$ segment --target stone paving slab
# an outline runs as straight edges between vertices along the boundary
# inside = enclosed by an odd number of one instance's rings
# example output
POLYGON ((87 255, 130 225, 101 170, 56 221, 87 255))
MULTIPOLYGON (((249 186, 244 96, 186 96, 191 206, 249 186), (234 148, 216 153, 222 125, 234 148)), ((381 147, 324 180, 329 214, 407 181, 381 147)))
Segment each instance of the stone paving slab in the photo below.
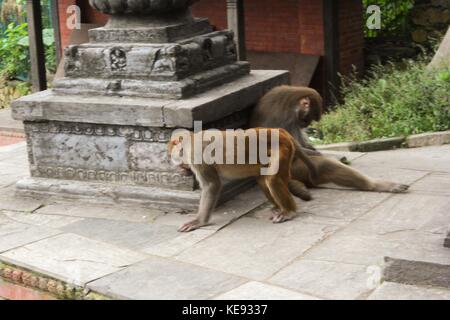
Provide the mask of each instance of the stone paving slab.
POLYGON ((186 233, 179 233, 178 236, 165 241, 158 242, 158 243, 149 245, 146 247, 141 249, 141 251, 150 254, 163 257, 171 257, 177 255, 191 247, 197 243, 215 234, 216 230, 199 229, 194 232, 186 233))
POLYGON ((167 259, 156 257, 150 257, 148 259, 123 270, 97 280, 88 284, 88 288, 118 299, 134 299, 139 300, 148 299, 153 300, 208 299, 230 290, 242 284, 246 280, 224 273, 181 262, 172 261, 167 259))
POLYGON ((435 288, 420 287, 416 286, 400 284, 389 282, 385 282, 371 294, 368 299, 371 300, 450 300, 450 290, 435 288))
POLYGON ((68 233, 73 233, 87 238, 101 241, 136 251, 154 244, 158 244, 176 238, 179 234, 176 228, 170 226, 147 223, 141 223, 124 221, 100 219, 85 219, 62 227, 61 230, 68 233))
POLYGON ((335 262, 300 259, 289 265, 271 278, 268 282, 294 290, 305 292, 305 293, 328 299, 357 299, 364 294, 372 290, 368 285, 368 281, 370 274, 367 273, 367 266, 363 265, 350 264, 335 262))
POLYGON ((24 141, 19 143, 0 147, 0 162, 1 160, 3 164, 4 162, 5 161, 12 160, 16 160, 16 156, 19 159, 23 159, 27 157, 26 150, 26 142, 24 141))
POLYGON ((450 173, 446 174, 447 173, 432 173, 423 179, 422 179, 412 186, 411 190, 415 193, 437 195, 441 195, 446 197, 450 197, 450 173))
POLYGON ((401 149, 389 151, 384 151, 367 153, 366 155, 355 160, 354 163, 359 165, 363 165, 367 167, 377 166, 387 168, 389 168, 388 173, 393 168, 401 168, 405 169, 426 171, 445 172, 450 173, 450 145, 445 145, 441 146, 437 146, 409 149, 401 149))
POLYGON ((7 219, 1 218, 0 223, 0 252, 2 252, 22 246, 32 242, 34 242, 57 234, 61 232, 57 230, 20 223, 7 219))
POLYGON ((0 112, 0 131, 12 132, 19 133, 23 133, 24 131, 23 125, 22 121, 13 120, 11 114, 11 110, 12 109, 9 108, 5 109, 1 109, 0 112))
POLYGON ((145 259, 145 255, 108 244, 72 234, 63 234, 46 239, 12 250, 0 254, 0 260, 39 272, 56 278, 71 284, 82 286, 89 282, 122 269, 130 265, 145 259))
POLYGON ((37 226, 41 226, 49 228, 53 228, 57 229, 72 223, 81 221, 83 218, 72 217, 58 216, 47 215, 34 213, 29 213, 13 211, 0 210, 0 216, 5 216, 14 221, 18 222, 37 226))
MULTIPOLYGON (((338 225, 348 224, 349 222, 362 215, 389 197, 391 194, 384 193, 364 192, 351 190, 329 189, 310 189, 314 200, 306 202, 296 198, 296 201, 298 206, 297 215, 294 221, 338 225)), ((270 207, 254 213, 251 216, 268 221, 271 215, 270 207)))
POLYGON ((398 232, 419 230, 425 232, 444 235, 450 228, 450 221, 449 217, 450 209, 450 197, 427 195, 411 193, 409 194, 396 195, 388 199, 365 215, 361 217, 360 222, 366 222, 373 227, 371 231, 381 235, 398 232))
POLYGON ((58 201, 57 203, 51 204, 38 209, 35 213, 49 215, 75 217, 82 218, 103 219, 124 221, 148 223, 153 222, 159 215, 164 215, 164 211, 153 208, 145 208, 137 206, 116 206, 80 203, 75 201, 58 201))
POLYGON ((2 170, 0 173, 0 188, 6 187, 10 186, 14 184, 19 180, 29 174, 27 170, 22 166, 14 164, 7 164, 2 162, 2 170))
POLYGON ((442 247, 442 235, 428 232, 408 229, 389 232, 384 231, 385 226, 368 221, 358 221, 353 223, 344 229, 337 232, 331 237, 319 245, 310 250, 304 257, 308 259, 339 262, 365 265, 369 266, 374 265, 382 265, 385 256, 388 256, 400 259, 415 260, 434 263, 445 264, 450 264, 450 254, 447 248, 442 247))
POLYGON ((290 290, 276 286, 254 281, 250 281, 237 288, 218 296, 213 299, 218 300, 319 300, 319 298, 309 295, 290 290))
POLYGON ((41 200, 38 200, 31 198, 15 196, 14 187, 7 188, 0 189, 0 210, 18 211, 25 212, 32 212, 37 209, 44 205, 45 201, 41 200))
POLYGON ((268 221, 244 217, 220 231, 213 236, 198 243, 177 256, 178 260, 187 262, 256 280, 264 280, 319 242, 335 229, 332 225, 308 224, 292 221, 280 224, 274 224, 268 221))
MULTIPOLYGON (((210 224, 201 229, 214 230, 219 230, 265 203, 267 200, 262 191, 258 187, 254 187, 251 189, 238 195, 231 200, 218 207, 211 216, 210 224)), ((158 223, 169 225, 177 228, 188 221, 193 219, 196 213, 190 214, 169 213, 163 216, 159 216, 155 221, 158 223)))

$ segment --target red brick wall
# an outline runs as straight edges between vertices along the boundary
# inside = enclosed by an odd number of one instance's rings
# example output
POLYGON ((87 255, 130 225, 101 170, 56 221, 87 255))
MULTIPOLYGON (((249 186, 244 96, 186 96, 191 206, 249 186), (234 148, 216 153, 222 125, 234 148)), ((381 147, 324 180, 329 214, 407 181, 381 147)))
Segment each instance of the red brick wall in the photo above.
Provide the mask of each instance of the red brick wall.
POLYGON ((58 2, 59 16, 60 20, 61 40, 61 44, 62 48, 65 48, 68 44, 72 30, 68 29, 66 24, 68 16, 67 12, 67 8, 72 5, 76 5, 76 0, 60 0, 58 2))
POLYGON ((364 32, 365 22, 363 16, 363 8, 362 1, 358 0, 347 0, 343 1, 340 1, 340 10, 339 14, 340 24, 340 73, 347 74, 352 71, 352 65, 356 66, 358 70, 363 71, 364 65, 364 32))
MULTIPOLYGON (((320 56, 324 55, 322 4, 322 0, 245 0, 246 22, 246 37, 248 50, 264 52, 288 52, 320 56)), ((340 6, 340 32, 341 36, 340 71, 345 74, 352 70, 352 63, 362 70, 363 66, 363 49, 364 45, 363 30, 364 26, 362 0, 339 0, 340 6)), ((82 10, 82 22, 103 24, 108 20, 106 16, 92 9, 88 4, 88 0, 59 0, 61 22, 62 42, 63 47, 66 45, 71 31, 67 29, 65 23, 67 15, 66 10, 68 6, 77 2, 82 10)), ((226 0, 201 0, 192 7, 193 14, 198 17, 206 17, 219 29, 227 28, 226 9, 226 0)))

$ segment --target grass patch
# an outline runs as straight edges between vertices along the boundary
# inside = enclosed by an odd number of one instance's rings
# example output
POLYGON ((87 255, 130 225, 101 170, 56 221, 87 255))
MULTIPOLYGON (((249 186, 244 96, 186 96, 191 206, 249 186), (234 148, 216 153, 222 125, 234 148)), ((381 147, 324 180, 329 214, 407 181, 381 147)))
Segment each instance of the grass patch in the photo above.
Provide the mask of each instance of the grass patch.
POLYGON ((312 126, 314 134, 312 139, 315 144, 366 140, 409 135, 433 131, 442 131, 450 129, 450 68, 438 70, 426 70, 428 58, 422 57, 417 60, 406 60, 400 65, 389 64, 374 66, 365 79, 357 79, 353 77, 343 79, 343 94, 345 102, 337 106, 334 110, 323 116, 322 120, 312 126))

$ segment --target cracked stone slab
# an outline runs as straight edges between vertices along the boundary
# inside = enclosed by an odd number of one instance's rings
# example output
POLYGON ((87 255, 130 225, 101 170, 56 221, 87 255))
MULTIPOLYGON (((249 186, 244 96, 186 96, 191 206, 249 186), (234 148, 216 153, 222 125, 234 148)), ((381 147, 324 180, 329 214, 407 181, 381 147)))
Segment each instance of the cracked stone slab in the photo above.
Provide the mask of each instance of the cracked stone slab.
POLYGON ((303 259, 296 261, 280 271, 269 280, 270 283, 282 286, 290 289, 304 292, 308 294, 329 299, 356 299, 365 293, 370 291, 372 287, 368 286, 368 282, 370 275, 367 271, 368 266, 327 261, 318 261, 303 259))
POLYGON ((57 229, 69 224, 83 220, 83 218, 60 216, 47 215, 32 213, 28 213, 13 211, 1 211, 2 214, 8 217, 8 218, 17 222, 38 226, 41 226, 49 228, 53 228, 57 229))
POLYGON ((432 173, 416 183, 412 186, 411 191, 415 193, 436 195, 440 195, 444 196, 448 198, 450 197, 450 173, 447 174, 443 173, 432 173))
POLYGON ((218 232, 213 236, 200 242, 175 257, 179 260, 237 275, 255 280, 264 280, 282 268, 291 261, 322 240, 333 230, 333 226, 301 223, 294 220, 280 224, 273 224, 268 220, 266 221, 244 217, 218 232))
POLYGON ((197 243, 213 235, 216 231, 215 230, 199 229, 193 232, 185 233, 179 233, 177 237, 167 240, 159 242, 155 244, 148 245, 140 250, 143 252, 154 255, 164 257, 171 257, 179 254, 185 250, 193 246, 197 243))
MULTIPOLYGON (((267 200, 262 191, 257 187, 253 187, 253 188, 243 193, 237 195, 231 200, 219 206, 212 214, 210 220, 210 224, 201 228, 208 230, 219 230, 265 203, 267 200)), ((195 213, 189 214, 170 213, 159 217, 155 220, 158 223, 170 225, 177 228, 188 221, 193 219, 195 217, 195 213)))
POLYGON ((32 212, 41 207, 45 204, 45 201, 41 200, 34 199, 30 197, 26 197, 20 196, 15 194, 14 188, 5 188, 0 193, 0 210, 19 211, 28 212, 32 212))
POLYGON ((319 298, 309 295, 290 290, 276 286, 271 285, 255 281, 251 281, 246 283, 241 286, 230 291, 220 295, 214 298, 214 300, 319 300, 319 298))
POLYGON ((61 232, 57 230, 53 230, 49 228, 40 227, 22 223, 16 222, 4 217, 3 219, 0 214, 0 252, 2 252, 22 246, 27 244, 33 242, 56 235, 61 232))
POLYGON ((145 255, 108 244, 72 234, 62 234, 49 238, 12 250, 5 252, 0 255, 0 260, 20 266, 29 269, 33 271, 42 273, 74 285, 83 286, 88 282, 121 270, 135 263, 146 259, 145 255))
POLYGON ((376 227, 375 233, 383 235, 390 233, 401 232, 405 230, 419 230, 436 234, 445 234, 450 227, 450 221, 449 217, 450 207, 450 197, 429 195, 411 193, 409 194, 401 194, 391 197, 362 217, 360 221, 364 221, 376 227))
POLYGON ((442 246, 442 234, 436 234, 425 231, 411 229, 407 228, 391 232, 388 225, 361 220, 361 221, 354 222, 344 229, 337 232, 320 244, 308 251, 303 258, 315 260, 331 261, 354 264, 358 264, 370 266, 375 265, 382 265, 385 256, 395 257, 399 259, 424 261, 433 263, 448 264, 449 258, 449 254, 448 249, 442 246))
POLYGON ((98 292, 118 299, 151 300, 176 300, 185 299, 189 300, 193 299, 200 300, 209 299, 222 293, 233 289, 242 284, 245 280, 231 275, 189 264, 157 257, 152 257, 148 259, 121 271, 107 276, 88 284, 88 288, 98 292))
POLYGON ((94 204, 80 204, 79 202, 66 201, 48 205, 36 210, 36 213, 46 215, 66 216, 70 217, 87 218, 99 219, 118 220, 147 223, 153 222, 159 216, 164 214, 164 211, 154 208, 146 208, 135 205, 125 206, 114 206, 94 204))
POLYGON ((443 289, 439 288, 431 288, 408 285, 401 284, 389 282, 385 282, 371 294, 368 299, 371 300, 450 300, 450 290, 443 289))
POLYGON ((411 261, 386 257, 385 260, 386 263, 383 274, 383 278, 387 281, 411 285, 424 286, 435 286, 450 289, 450 264, 445 265, 418 261, 411 261))
POLYGON ((105 242, 111 244, 137 251, 141 249, 167 241, 172 240, 179 235, 176 228, 170 226, 151 223, 141 223, 124 221, 100 219, 88 219, 69 224, 61 228, 64 232, 77 234, 84 237, 105 242))

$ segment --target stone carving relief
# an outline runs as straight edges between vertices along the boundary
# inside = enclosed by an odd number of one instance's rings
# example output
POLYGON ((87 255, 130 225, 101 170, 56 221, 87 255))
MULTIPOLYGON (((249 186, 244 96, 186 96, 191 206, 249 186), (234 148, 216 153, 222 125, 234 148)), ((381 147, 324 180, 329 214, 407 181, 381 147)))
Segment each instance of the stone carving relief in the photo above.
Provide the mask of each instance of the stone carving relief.
POLYGON ((115 47, 117 48, 112 48, 110 51, 110 60, 111 70, 114 71, 122 71, 126 69, 127 63, 126 51, 122 48, 119 48, 115 47))

